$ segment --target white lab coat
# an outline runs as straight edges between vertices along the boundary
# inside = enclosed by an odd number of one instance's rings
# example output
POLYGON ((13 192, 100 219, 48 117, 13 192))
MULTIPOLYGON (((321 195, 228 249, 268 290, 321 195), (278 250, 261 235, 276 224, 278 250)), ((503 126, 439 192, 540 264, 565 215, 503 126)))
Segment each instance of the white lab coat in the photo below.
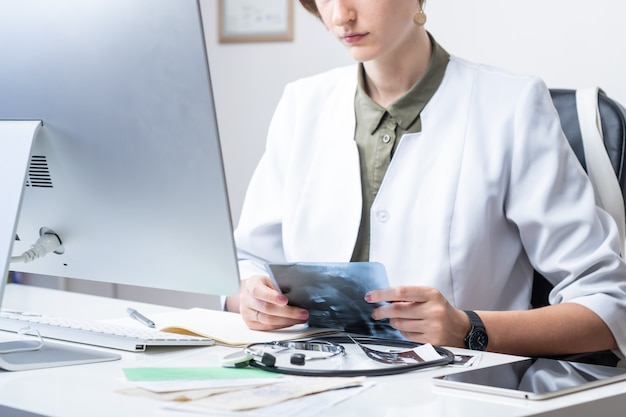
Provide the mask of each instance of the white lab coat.
MULTIPOLYGON (((571 301, 585 305, 597 313, 612 330, 623 353, 626 349, 626 265, 620 260, 616 226, 608 214, 595 206, 592 187, 561 131, 559 120, 544 83, 533 77, 515 75, 452 57, 441 86, 421 113, 423 132, 402 137, 371 210, 371 237, 370 260, 385 264, 391 285, 426 285, 436 287, 454 306, 464 309, 505 310, 529 308, 533 267, 540 271, 556 285, 550 296, 551 303, 571 301)), ((253 176, 235 234, 243 279, 262 272, 264 261, 349 261, 356 241, 362 209, 359 160, 355 139, 354 95, 357 87, 357 66, 347 66, 287 85, 271 123, 265 152, 253 176)))

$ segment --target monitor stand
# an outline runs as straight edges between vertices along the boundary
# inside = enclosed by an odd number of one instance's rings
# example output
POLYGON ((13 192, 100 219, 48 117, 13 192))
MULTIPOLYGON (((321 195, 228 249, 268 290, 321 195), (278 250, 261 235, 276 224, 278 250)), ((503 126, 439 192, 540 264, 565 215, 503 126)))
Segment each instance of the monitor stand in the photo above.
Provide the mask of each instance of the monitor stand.
MULTIPOLYGON (((41 121, 0 121, 0 282, 0 306, 7 277, 21 204, 30 157, 33 142, 42 123, 41 121)), ((108 352, 81 348, 69 345, 44 341, 42 348, 35 350, 21 350, 33 346, 33 339, 23 340, 0 341, 0 368, 11 371, 16 370, 34 369, 87 363, 107 361, 120 359, 120 355, 108 352), (15 351, 10 353, 1 353, 9 350, 15 351)))

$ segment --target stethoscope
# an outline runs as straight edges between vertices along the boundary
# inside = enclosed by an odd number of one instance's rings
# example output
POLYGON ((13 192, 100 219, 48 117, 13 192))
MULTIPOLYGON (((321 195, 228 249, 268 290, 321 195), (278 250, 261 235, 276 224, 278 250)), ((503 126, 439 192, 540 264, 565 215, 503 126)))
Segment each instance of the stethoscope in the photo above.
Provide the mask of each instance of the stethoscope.
MULTIPOLYGON (((399 364, 373 368, 345 369, 331 369, 309 368, 305 366, 306 362, 332 359, 346 355, 345 347, 338 343, 353 343, 351 336, 328 336, 322 339, 299 341, 275 341, 249 344, 240 351, 226 356, 222 360, 222 365, 240 368, 250 366, 272 372, 290 375, 309 376, 379 376, 403 373, 430 367, 447 365, 454 361, 454 354, 446 349, 439 347, 434 348, 441 355, 441 359, 405 364, 399 364), (277 364, 277 355, 289 353, 289 366, 277 364)), ((365 336, 358 336, 358 341, 365 344, 399 348, 414 348, 421 345, 410 341, 390 339, 384 339, 365 336)))
POLYGON ((341 345, 327 341, 321 340, 309 340, 305 341, 277 341, 257 343, 250 344, 244 347, 242 352, 239 352, 229 355, 222 359, 222 364, 240 367, 255 364, 250 361, 258 362, 267 367, 276 367, 276 358, 275 353, 281 352, 287 350, 300 351, 304 351, 308 353, 293 353, 290 357, 291 365, 304 366, 307 361, 326 359, 339 355, 345 355, 345 348, 341 345))

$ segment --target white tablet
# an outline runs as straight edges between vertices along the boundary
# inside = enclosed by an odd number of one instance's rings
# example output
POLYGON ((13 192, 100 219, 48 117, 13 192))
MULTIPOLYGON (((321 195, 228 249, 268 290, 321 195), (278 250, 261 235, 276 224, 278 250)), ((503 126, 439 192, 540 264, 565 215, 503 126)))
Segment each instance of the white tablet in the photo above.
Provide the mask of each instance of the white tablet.
POLYGON ((458 373, 433 378, 434 385, 533 400, 540 400, 580 391, 626 379, 626 369, 597 365, 541 358, 535 358, 499 365, 463 371, 458 373))

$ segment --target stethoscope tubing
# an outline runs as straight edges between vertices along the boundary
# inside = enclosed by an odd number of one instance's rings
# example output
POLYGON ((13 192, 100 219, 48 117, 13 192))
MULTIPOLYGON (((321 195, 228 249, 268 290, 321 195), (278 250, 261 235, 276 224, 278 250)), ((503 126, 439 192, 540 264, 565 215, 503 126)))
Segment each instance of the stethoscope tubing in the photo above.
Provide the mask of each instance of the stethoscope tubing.
MULTIPOLYGON (((445 348, 434 346, 435 350, 442 356, 440 359, 412 364, 406 364, 381 368, 367 369, 341 369, 337 370, 321 369, 308 369, 300 367, 286 367, 282 366, 268 365, 254 358, 250 359, 249 364, 250 366, 270 372, 279 373, 287 375, 302 376, 348 377, 361 376, 381 376, 399 374, 432 367, 449 365, 454 362, 454 354, 445 348)), ((397 347, 405 347, 412 348, 420 346, 420 344, 403 340, 383 339, 372 337, 356 336, 361 343, 397 347)), ((335 343, 353 343, 348 336, 328 336, 321 339, 335 343)))

